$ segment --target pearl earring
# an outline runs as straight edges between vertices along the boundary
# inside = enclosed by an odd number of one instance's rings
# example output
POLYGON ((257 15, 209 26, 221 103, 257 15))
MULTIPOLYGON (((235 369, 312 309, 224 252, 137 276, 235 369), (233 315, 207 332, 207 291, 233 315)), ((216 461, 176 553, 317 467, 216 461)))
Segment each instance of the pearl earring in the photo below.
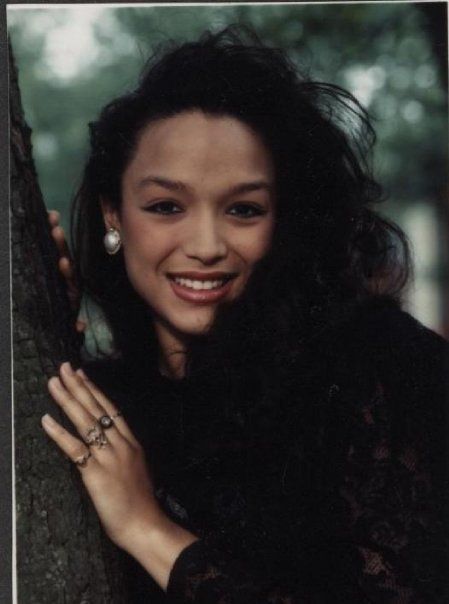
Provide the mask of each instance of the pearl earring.
POLYGON ((119 250, 121 246, 121 240, 119 231, 115 228, 111 227, 105 235, 103 240, 105 249, 108 254, 112 255, 116 254, 119 250))

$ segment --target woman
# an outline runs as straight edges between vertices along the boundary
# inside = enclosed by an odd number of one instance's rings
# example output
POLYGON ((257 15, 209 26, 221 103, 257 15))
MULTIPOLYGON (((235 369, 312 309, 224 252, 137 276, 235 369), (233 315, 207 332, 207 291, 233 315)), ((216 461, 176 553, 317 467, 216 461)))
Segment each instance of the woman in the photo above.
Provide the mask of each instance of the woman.
POLYGON ((444 341, 401 311, 397 300, 408 275, 407 247, 401 230, 376 215, 369 206, 380 199, 379 187, 370 176, 367 155, 374 135, 363 108, 343 89, 302 78, 283 54, 230 30, 173 48, 148 65, 136 90, 109 103, 91 128, 91 151, 73 211, 77 285, 99 304, 112 330, 116 357, 86 365, 85 372, 63 364, 59 376, 49 380, 49 391, 79 431, 75 438, 46 415, 42 425, 49 436, 76 463, 108 536, 145 570, 129 565, 130 588, 137 602, 301 603, 306 602, 444 602, 447 596, 444 488, 446 479, 444 341))

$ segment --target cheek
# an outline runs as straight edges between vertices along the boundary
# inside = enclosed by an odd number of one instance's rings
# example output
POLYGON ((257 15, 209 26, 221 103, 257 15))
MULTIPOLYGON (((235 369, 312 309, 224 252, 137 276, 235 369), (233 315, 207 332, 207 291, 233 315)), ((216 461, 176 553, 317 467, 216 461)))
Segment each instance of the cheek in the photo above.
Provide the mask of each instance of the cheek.
POLYGON ((265 256, 271 247, 273 238, 274 228, 274 220, 272 220, 262 229, 259 235, 259 250, 260 257, 265 256))
POLYGON ((146 225, 143 221, 139 223, 128 224, 123 230, 123 251, 126 265, 128 270, 138 268, 146 273, 151 272, 158 269, 160 264, 176 249, 177 244, 177 240, 173 233, 162 228, 152 225, 146 225))
POLYGON ((250 233, 243 233, 240 238, 239 245, 240 254, 248 264, 253 264, 262 259, 268 252, 271 246, 273 231, 273 225, 270 223, 259 226, 260 228, 255 229, 250 233))

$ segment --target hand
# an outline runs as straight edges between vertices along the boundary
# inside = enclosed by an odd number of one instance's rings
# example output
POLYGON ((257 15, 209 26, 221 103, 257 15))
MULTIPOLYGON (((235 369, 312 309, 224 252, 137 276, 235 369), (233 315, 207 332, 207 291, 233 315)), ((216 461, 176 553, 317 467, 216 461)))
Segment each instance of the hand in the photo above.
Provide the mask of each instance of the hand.
POLYGON ((60 370, 60 377, 52 377, 47 384, 51 395, 73 423, 83 440, 76 438, 48 415, 42 417, 42 426, 50 438, 54 440, 63 452, 74 461, 88 455, 85 465, 78 465, 82 478, 108 536, 119 546, 129 551, 133 543, 142 531, 151 531, 164 518, 154 495, 152 481, 149 474, 142 449, 121 415, 116 416, 117 410, 113 404, 85 375, 81 370, 74 372, 69 363, 63 363, 60 370), (87 446, 84 441, 90 428, 97 425, 100 418, 105 415, 114 417, 113 425, 103 431, 108 443, 102 448, 94 445, 87 446))
MULTIPOLYGON (((65 234, 63 229, 60 225, 60 213, 51 209, 48 213, 48 218, 51 230, 51 234, 55 242, 60 256, 58 266, 61 274, 65 280, 67 288, 67 294, 73 311, 78 314, 80 303, 80 294, 74 277, 73 264, 67 244, 65 234)), ((87 325, 85 321, 78 319, 76 322, 76 329, 79 333, 85 331, 87 325)))

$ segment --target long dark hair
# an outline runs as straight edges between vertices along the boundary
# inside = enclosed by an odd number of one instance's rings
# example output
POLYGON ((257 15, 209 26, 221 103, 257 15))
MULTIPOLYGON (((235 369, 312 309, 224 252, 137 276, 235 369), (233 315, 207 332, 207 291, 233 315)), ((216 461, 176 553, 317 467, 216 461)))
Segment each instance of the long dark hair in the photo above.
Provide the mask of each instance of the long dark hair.
POLYGON ((149 310, 130 285, 121 253, 111 257, 104 253, 102 239, 105 233, 99 199, 105 197, 116 209, 121 207, 121 177, 133 154, 139 132, 149 122, 195 108, 214 115, 228 115, 238 118, 260 135, 271 152, 275 164, 278 208, 272 250, 258 265, 242 298, 230 307, 221 308, 210 334, 192 341, 189 366, 191 370, 212 358, 223 368, 247 366, 252 358, 270 363, 274 355, 284 365, 306 341, 349 307, 377 294, 398 298, 409 274, 409 256, 406 238, 398 227, 375 213, 371 207, 382 199, 381 189, 371 174, 369 157, 376 136, 366 112, 352 95, 337 85, 315 82, 301 75, 283 51, 263 45, 251 31, 231 27, 217 34, 205 33, 198 41, 171 46, 159 52, 148 63, 135 90, 110 102, 91 126, 91 149, 80 188, 74 201, 72 216, 72 243, 80 288, 101 306, 113 334, 115 346, 123 356, 149 366, 156 362, 157 347, 149 310))

